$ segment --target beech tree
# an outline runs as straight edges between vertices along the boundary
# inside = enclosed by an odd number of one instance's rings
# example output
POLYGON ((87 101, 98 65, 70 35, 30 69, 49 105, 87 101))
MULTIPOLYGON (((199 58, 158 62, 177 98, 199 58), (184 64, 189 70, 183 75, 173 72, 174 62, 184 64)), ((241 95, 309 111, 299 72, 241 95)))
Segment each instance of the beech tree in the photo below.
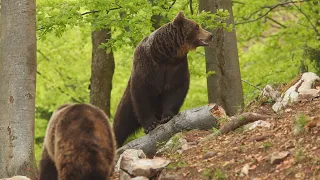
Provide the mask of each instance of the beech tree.
POLYGON ((35 1, 25 0, 2 0, 1 5, 1 41, 0 88, 0 174, 0 178, 16 175, 24 175, 34 179, 37 174, 37 169, 34 156, 34 130, 35 108, 36 72, 36 30, 35 1))
POLYGON ((110 29, 105 28, 103 29, 98 29, 92 32, 92 61, 91 74, 90 97, 90 103, 101 108, 110 118, 110 104, 112 85, 112 79, 114 72, 115 65, 113 53, 112 49, 106 50, 108 49, 102 48, 103 44, 106 44, 111 37, 111 33, 110 29))
MULTIPOLYGON (((209 102, 213 102, 218 104, 222 106, 226 111, 228 115, 233 115, 237 113, 239 109, 243 108, 243 95, 240 72, 239 61, 235 28, 230 32, 222 28, 219 28, 215 30, 211 30, 214 36, 214 41, 211 46, 205 48, 206 70, 209 75, 207 79, 208 97, 209 102), (215 72, 212 75, 211 72, 215 72)), ((234 23, 232 9, 232 5, 231 0, 199 0, 199 9, 207 11, 214 13, 219 9, 228 10, 230 15, 229 19, 226 21, 227 25, 233 25, 234 23)))

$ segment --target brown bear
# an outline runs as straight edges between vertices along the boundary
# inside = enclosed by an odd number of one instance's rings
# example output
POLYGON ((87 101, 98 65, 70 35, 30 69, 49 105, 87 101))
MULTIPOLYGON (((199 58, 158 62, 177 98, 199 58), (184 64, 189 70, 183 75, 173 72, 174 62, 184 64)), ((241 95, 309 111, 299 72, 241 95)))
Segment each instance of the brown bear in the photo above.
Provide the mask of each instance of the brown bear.
POLYGON ((53 114, 48 124, 48 125, 43 146, 42 157, 40 161, 40 180, 107 180, 113 171, 116 145, 115 139, 107 117, 104 112, 97 107, 87 104, 67 104, 59 107, 53 114))
POLYGON ((157 125, 165 123, 178 113, 183 103, 189 88, 189 73, 187 57, 188 52, 195 49, 200 46, 207 46, 212 39, 212 34, 202 28, 195 22, 184 17, 183 13, 180 11, 173 21, 164 25, 143 39, 138 45, 135 50, 132 71, 127 87, 117 109, 114 119, 113 127, 118 146, 121 146, 129 135, 142 126, 147 133, 154 129, 157 125))

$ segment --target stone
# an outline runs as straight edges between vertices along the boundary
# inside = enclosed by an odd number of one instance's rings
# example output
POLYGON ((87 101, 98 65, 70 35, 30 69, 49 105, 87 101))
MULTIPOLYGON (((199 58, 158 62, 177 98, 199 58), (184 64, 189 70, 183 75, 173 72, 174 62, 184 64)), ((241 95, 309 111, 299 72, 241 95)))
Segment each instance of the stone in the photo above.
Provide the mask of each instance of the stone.
POLYGON ((283 151, 281 152, 275 152, 271 155, 270 162, 272 164, 278 164, 286 158, 290 153, 289 151, 283 151))
POLYGON ((305 72, 301 77, 301 79, 292 86, 285 92, 283 97, 282 97, 281 101, 277 101, 272 107, 272 109, 276 112, 277 112, 285 107, 288 103, 298 101, 299 99, 298 100, 299 93, 305 92, 312 88, 313 84, 315 81, 319 81, 320 79, 315 73, 311 72, 305 72))
POLYGON ((129 163, 142 158, 146 158, 146 156, 142 150, 130 149, 128 149, 124 151, 120 156, 115 167, 115 172, 119 172, 121 164, 122 161, 123 163, 122 167, 123 166, 126 166, 126 164, 130 164, 129 163), (125 157, 125 160, 123 160, 123 157, 125 157))
POLYGON ((208 152, 204 155, 203 155, 202 159, 207 159, 212 157, 216 155, 217 153, 218 152, 210 151, 208 152))
POLYGON ((154 176, 170 163, 170 161, 162 158, 156 158, 152 159, 141 159, 137 160, 133 163, 131 165, 127 170, 128 173, 134 176, 144 176, 150 178, 154 176))
POLYGON ((25 176, 14 176, 10 178, 6 178, 0 179, 1 180, 31 180, 31 179, 25 176))
POLYGON ((138 176, 136 177, 130 179, 132 180, 149 180, 149 178, 142 176, 138 176))
POLYGON ((306 90, 305 90, 300 93, 299 93, 298 97, 298 101, 304 101, 302 100, 310 101, 315 98, 320 96, 320 90, 318 89, 308 89, 306 90))
POLYGON ((249 172, 249 168, 250 168, 249 164, 245 164, 241 170, 240 175, 240 177, 247 176, 249 172))
POLYGON ((130 180, 133 178, 130 176, 131 175, 121 169, 119 171, 119 179, 122 180, 130 180))
POLYGON ((256 128, 257 127, 261 127, 270 128, 271 126, 271 124, 269 122, 261 120, 257 120, 259 121, 256 121, 252 123, 247 124, 245 127, 245 129, 251 130, 256 128))

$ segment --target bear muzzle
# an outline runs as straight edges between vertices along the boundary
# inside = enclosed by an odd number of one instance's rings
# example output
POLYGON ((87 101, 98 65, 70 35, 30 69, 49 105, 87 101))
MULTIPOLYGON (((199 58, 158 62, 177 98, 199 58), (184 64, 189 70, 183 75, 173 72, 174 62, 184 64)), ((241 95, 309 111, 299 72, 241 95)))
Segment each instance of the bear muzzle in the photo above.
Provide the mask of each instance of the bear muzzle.
POLYGON ((213 41, 213 34, 201 28, 200 33, 198 35, 198 45, 201 46, 209 46, 209 42, 213 41))

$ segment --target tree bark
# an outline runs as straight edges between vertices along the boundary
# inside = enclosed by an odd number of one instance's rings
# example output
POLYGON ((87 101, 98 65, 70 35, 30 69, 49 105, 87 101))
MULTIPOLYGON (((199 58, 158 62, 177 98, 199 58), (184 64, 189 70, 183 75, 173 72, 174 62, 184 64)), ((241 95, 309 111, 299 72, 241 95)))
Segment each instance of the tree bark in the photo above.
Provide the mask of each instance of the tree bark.
POLYGON ((36 76, 36 20, 35 1, 25 0, 2 0, 1 5, 1 18, 2 22, 1 29, 1 40, 0 88, 0 174, 0 178, 9 177, 16 175, 24 175, 36 180, 37 170, 34 154, 34 130, 35 108, 36 76))
POLYGON ((159 126, 152 131, 146 135, 130 142, 125 145, 117 150, 117 154, 120 155, 124 150, 129 149, 139 149, 143 150, 146 155, 150 157, 155 156, 156 150, 158 143, 166 142, 175 134, 182 131, 195 129, 206 130, 210 129, 214 127, 218 127, 218 123, 216 119, 211 112, 214 106, 213 103, 205 106, 184 111, 175 116, 168 122, 159 126))
POLYGON ((98 47, 103 43, 107 43, 111 37, 110 29, 103 29, 99 30, 95 30, 92 34, 92 63, 91 74, 90 99, 90 103, 100 108, 110 117, 110 104, 112 85, 112 80, 115 66, 113 53, 112 49, 108 54, 105 48, 98 47))
MULTIPOLYGON (((207 78, 208 97, 209 103, 216 103, 222 106, 226 111, 229 116, 236 114, 239 110, 243 108, 243 96, 240 72, 239 63, 237 44, 236 37, 236 33, 234 28, 232 32, 228 32, 222 29, 215 30, 210 30, 214 36, 214 41, 211 46, 205 47, 206 69, 207 73, 213 70, 215 73, 207 78)), ((230 14, 230 18, 225 22, 229 25, 234 23, 231 0, 199 0, 199 7, 200 11, 204 10, 213 13, 215 13, 217 9, 223 9, 228 10, 230 14)))

